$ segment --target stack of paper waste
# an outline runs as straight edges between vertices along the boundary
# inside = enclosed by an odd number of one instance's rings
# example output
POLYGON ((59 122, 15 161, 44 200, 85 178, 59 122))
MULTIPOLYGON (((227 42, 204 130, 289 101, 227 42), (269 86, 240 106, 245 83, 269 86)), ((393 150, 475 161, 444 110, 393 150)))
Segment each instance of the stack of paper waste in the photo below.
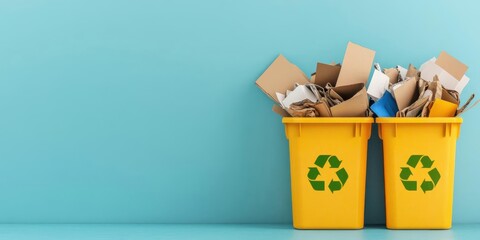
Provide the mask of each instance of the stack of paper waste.
POLYGON ((278 56, 275 60, 262 75, 258 79, 256 83, 263 91, 277 103, 274 105, 273 110, 283 116, 304 117, 353 117, 368 116, 369 101, 365 85, 368 80, 372 66, 375 53, 376 52, 353 43, 348 43, 347 48, 342 65, 318 63, 316 72, 310 80, 297 66, 292 64, 282 55, 278 56))
POLYGON ((441 52, 438 58, 433 58, 424 63, 418 70, 411 64, 408 69, 398 66, 394 68, 381 69, 379 64, 375 64, 375 69, 367 91, 368 95, 376 102, 371 106, 371 110, 379 117, 452 117, 460 115, 466 108, 474 97, 474 95, 471 96, 464 106, 459 108, 460 102, 460 94, 470 79, 465 74, 468 68, 467 66, 445 52, 441 52))
POLYGON ((466 110, 474 96, 473 94, 464 106, 459 108, 460 102, 460 94, 470 79, 465 74, 468 67, 445 52, 441 53, 438 58, 433 58, 424 63, 418 70, 411 64, 407 69, 400 66, 383 70, 377 62, 374 66, 374 71, 368 89, 365 87, 369 78, 373 63, 375 52, 359 45, 349 42, 344 57, 342 64, 334 64, 317 63, 316 72, 312 74, 310 79, 296 66, 288 61, 284 56, 279 55, 274 61, 256 81, 257 86, 276 102, 273 107, 273 111, 285 117, 363 117, 375 115, 379 117, 450 117, 457 116, 466 110))

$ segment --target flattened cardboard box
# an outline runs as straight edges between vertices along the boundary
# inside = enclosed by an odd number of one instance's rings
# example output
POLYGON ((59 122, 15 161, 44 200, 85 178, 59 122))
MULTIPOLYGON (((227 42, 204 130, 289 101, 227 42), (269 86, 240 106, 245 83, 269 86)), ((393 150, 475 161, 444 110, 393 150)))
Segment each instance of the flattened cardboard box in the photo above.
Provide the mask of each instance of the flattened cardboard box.
POLYGON ((295 65, 289 62, 283 55, 279 55, 274 61, 256 81, 257 86, 263 91, 272 99, 279 104, 279 100, 277 99, 276 92, 283 94, 285 94, 287 90, 292 90, 295 83, 301 84, 305 84, 309 83, 307 76, 295 65))
MULTIPOLYGON (((340 94, 344 94, 351 95, 345 101, 329 108, 326 105, 320 106, 322 115, 329 115, 336 117, 365 116, 368 109, 368 98, 365 87, 367 81, 372 67, 375 51, 363 47, 353 43, 349 42, 345 54, 342 65, 327 64, 317 63, 317 71, 311 80, 321 86, 326 86, 328 83, 337 87, 346 86, 342 88, 331 88, 335 91, 339 91, 340 94), (363 84, 360 88, 358 84, 363 84)), ((295 84, 305 85, 310 82, 306 75, 296 66, 288 61, 288 60, 280 54, 275 60, 257 80, 256 83, 258 87, 277 103, 281 104, 281 99, 278 99, 277 94, 278 92, 280 97, 288 91, 293 90, 295 84)), ((281 106, 275 105, 272 110, 277 113, 283 116, 287 115, 286 111, 280 111, 281 106)))
POLYGON ((375 51, 369 49, 353 43, 349 41, 347 47, 340 72, 335 86, 348 85, 358 83, 362 83, 366 85, 371 71, 374 58, 375 54, 375 51))
POLYGON ((464 64, 450 55, 444 51, 442 51, 439 56, 435 63, 446 71, 457 80, 461 80, 462 78, 465 74, 468 69, 468 66, 464 64))
POLYGON ((439 58, 433 58, 424 63, 420 68, 421 78, 427 81, 431 82, 436 74, 444 87, 450 90, 454 90, 461 94, 464 88, 468 83, 470 79, 465 74, 468 68, 467 66, 444 51, 440 53, 439 58))

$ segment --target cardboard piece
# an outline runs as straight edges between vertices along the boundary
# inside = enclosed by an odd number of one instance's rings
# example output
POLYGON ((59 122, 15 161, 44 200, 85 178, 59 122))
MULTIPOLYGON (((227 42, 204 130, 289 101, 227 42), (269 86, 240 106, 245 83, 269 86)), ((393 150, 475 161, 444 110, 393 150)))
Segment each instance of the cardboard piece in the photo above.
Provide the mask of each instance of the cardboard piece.
POLYGON ((399 72, 400 77, 402 81, 406 79, 407 71, 408 71, 407 69, 402 67, 402 66, 397 65, 396 67, 399 72))
POLYGON ((329 83, 333 86, 335 86, 338 78, 341 67, 340 65, 333 65, 321 63, 317 63, 316 73, 315 74, 314 83, 320 86, 324 87, 329 83))
POLYGON ((291 115, 285 110, 280 106, 276 104, 274 104, 272 108, 272 111, 283 117, 290 117, 291 115))
POLYGON ((384 69, 384 74, 388 76, 390 84, 394 84, 398 82, 399 80, 399 70, 398 70, 395 68, 384 69))
POLYGON ((375 54, 375 51, 369 49, 353 43, 349 41, 337 81, 335 86, 340 86, 353 84, 357 83, 361 83, 366 84, 368 80, 372 66, 375 54))
POLYGON ((435 100, 434 100, 432 105, 429 111, 429 113, 428 117, 454 117, 456 113, 459 104, 455 104, 441 99, 437 99, 435 100))
POLYGON ((390 77, 378 70, 374 70, 374 72, 371 80, 367 90, 367 93, 370 97, 376 101, 377 100, 381 98, 385 92, 389 87, 390 83, 390 77))
POLYGON ((320 117, 332 117, 332 113, 331 113, 330 109, 325 101, 321 101, 314 106, 314 107, 318 112, 320 117))
POLYGON ((444 52, 439 55, 439 59, 433 58, 424 63, 420 68, 421 74, 421 78, 429 82, 433 81, 434 76, 437 75, 442 85, 447 89, 456 91, 460 94, 468 83, 470 79, 465 74, 468 67, 444 52), (463 75, 458 78, 461 73, 463 75), (455 76, 451 75, 455 73, 455 76), (437 64, 443 65, 441 66, 437 64))
POLYGON ((340 97, 343 101, 336 105, 330 107, 331 115, 334 117, 365 117, 368 107, 368 96, 365 87, 364 83, 355 83, 357 84, 345 85, 341 86, 332 88, 328 90, 329 96, 340 97))
POLYGON ((429 98, 427 97, 423 97, 425 98, 420 98, 417 100, 411 105, 406 108, 399 111, 396 116, 399 117, 417 117, 422 111, 428 102, 429 102, 429 98))
POLYGON ((460 102, 459 99, 458 93, 449 91, 444 88, 442 90, 442 94, 441 99, 455 104, 459 105, 460 102))
POLYGON ((377 102, 373 104, 370 108, 378 117, 395 117, 395 116, 398 111, 399 110, 394 98, 393 97, 390 93, 391 92, 385 92, 385 93, 377 102))
POLYGON ((283 93, 294 88, 295 83, 301 84, 305 84, 309 83, 307 76, 296 66, 288 61, 283 55, 279 55, 274 61, 256 81, 256 85, 263 91, 272 99, 279 104, 279 100, 277 99, 276 92, 283 93))
POLYGON ((306 85, 309 90, 313 93, 317 100, 319 100, 325 95, 325 91, 324 88, 318 88, 317 85, 313 84, 308 84, 306 85))
POLYGON ((393 94, 395 98, 396 104, 398 107, 398 109, 403 109, 411 105, 418 97, 417 81, 418 81, 416 77, 413 77, 409 79, 402 82, 400 83, 398 87, 393 88, 393 94))
POLYGON ((406 74, 405 80, 409 78, 418 76, 418 70, 411 64, 410 64, 406 74))
POLYGON ((293 117, 319 117, 318 113, 314 107, 316 103, 313 102, 307 99, 291 104, 290 108, 287 109, 287 112, 293 117))
POLYGON ((468 66, 464 64, 450 55, 444 51, 442 51, 439 56, 435 63, 446 71, 457 80, 461 80, 461 79, 465 74, 468 69, 468 66))
POLYGON ((441 85, 437 76, 434 76, 434 80, 428 84, 428 88, 427 89, 423 95, 423 97, 427 96, 427 93, 431 95, 431 100, 440 99, 442 98, 443 89, 441 85))

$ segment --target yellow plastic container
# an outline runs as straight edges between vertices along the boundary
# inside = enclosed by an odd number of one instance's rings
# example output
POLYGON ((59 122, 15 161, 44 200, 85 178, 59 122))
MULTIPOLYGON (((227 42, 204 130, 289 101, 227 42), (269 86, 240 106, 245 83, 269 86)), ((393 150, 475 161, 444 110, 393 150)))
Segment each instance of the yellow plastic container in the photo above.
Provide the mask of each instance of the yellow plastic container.
POLYGON ((379 129, 379 136, 383 140, 386 210, 386 224, 388 229, 451 229, 456 141, 460 132, 461 118, 377 118, 379 129))
POLYGON ((293 226, 298 229, 361 229, 364 225, 364 208, 367 147, 371 132, 372 118, 292 118, 283 118, 287 139, 289 140, 290 156, 293 226))

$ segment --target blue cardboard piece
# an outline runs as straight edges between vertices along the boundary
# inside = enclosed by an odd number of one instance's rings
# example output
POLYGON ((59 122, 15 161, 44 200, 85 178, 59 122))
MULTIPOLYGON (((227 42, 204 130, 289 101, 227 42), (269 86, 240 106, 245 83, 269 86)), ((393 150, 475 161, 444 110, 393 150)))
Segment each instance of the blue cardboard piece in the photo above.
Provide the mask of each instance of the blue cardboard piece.
POLYGON ((384 95, 375 103, 370 107, 373 112, 379 117, 395 117, 397 112, 399 110, 395 100, 391 94, 390 92, 386 91, 384 95))

